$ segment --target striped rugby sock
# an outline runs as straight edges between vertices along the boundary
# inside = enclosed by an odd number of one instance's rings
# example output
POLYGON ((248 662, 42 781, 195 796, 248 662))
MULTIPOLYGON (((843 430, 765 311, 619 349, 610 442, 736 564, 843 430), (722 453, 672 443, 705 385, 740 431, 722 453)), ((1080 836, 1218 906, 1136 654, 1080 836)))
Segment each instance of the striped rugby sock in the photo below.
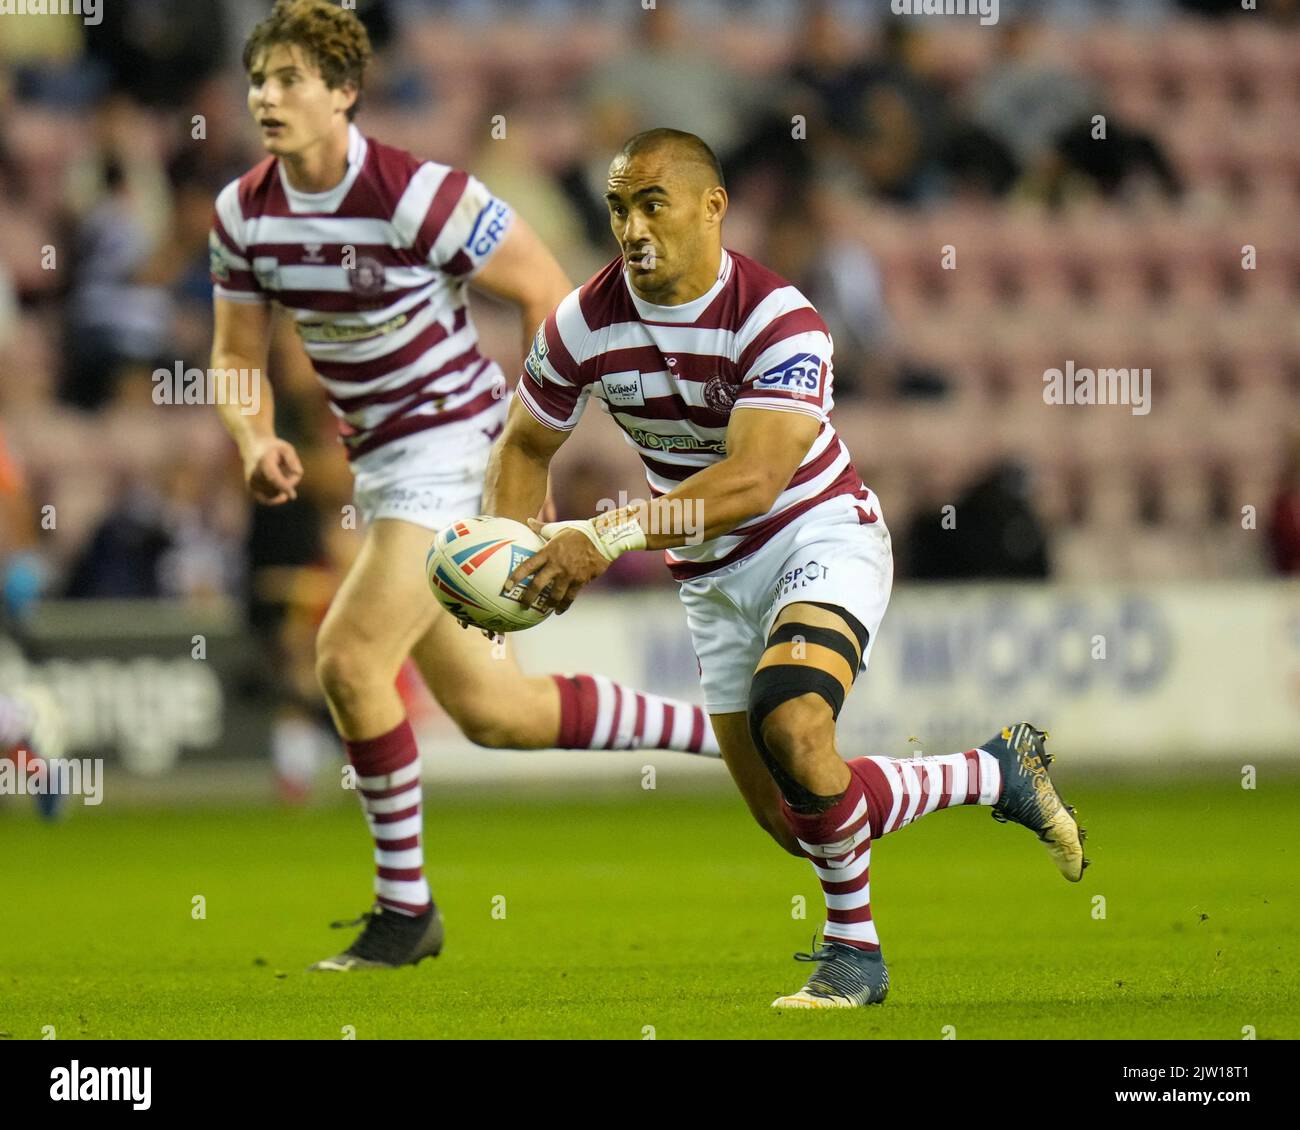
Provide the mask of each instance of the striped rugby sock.
POLYGON ((358 795, 375 844, 376 876, 374 886, 376 901, 386 909, 413 916, 424 913, 433 904, 430 889, 423 872, 420 760, 415 738, 408 719, 392 730, 372 739, 345 742, 349 759, 356 771, 358 795))
POLYGON ((845 794, 831 809, 819 814, 796 813, 782 800, 782 812, 818 876, 824 893, 827 917, 823 933, 823 939, 839 941, 863 950, 876 951, 881 949, 870 905, 869 872, 872 836, 869 800, 864 773, 856 763, 849 762, 850 782, 845 794))
POLYGON ((700 707, 631 689, 600 675, 553 676, 560 695, 560 725, 556 747, 573 749, 664 749, 719 757, 720 752, 709 718, 700 707))
POLYGON ((872 756, 851 760, 848 764, 862 774, 875 820, 874 834, 876 838, 900 829, 929 813, 940 809, 964 805, 994 805, 1000 795, 1002 784, 1001 769, 996 759, 979 748, 948 755, 895 758, 872 756))

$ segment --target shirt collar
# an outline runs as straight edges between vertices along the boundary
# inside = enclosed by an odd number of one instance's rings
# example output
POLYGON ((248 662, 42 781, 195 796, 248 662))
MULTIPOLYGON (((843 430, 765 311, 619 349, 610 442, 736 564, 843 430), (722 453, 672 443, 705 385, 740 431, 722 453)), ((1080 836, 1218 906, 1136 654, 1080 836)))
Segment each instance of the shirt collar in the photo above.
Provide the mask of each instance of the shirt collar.
POLYGON ((638 295, 628 279, 626 266, 623 273, 624 282, 637 313, 643 321, 677 323, 692 323, 700 317, 727 283, 730 278, 733 266, 732 258, 724 247, 721 254, 718 278, 710 289, 695 299, 683 304, 667 306, 650 303, 638 295))
POLYGON ((343 179, 332 188, 316 193, 306 193, 293 188, 289 182, 282 162, 278 162, 280 181, 292 212, 332 212, 337 210, 355 182, 365 161, 368 149, 367 141, 355 124, 349 123, 348 167, 343 179))

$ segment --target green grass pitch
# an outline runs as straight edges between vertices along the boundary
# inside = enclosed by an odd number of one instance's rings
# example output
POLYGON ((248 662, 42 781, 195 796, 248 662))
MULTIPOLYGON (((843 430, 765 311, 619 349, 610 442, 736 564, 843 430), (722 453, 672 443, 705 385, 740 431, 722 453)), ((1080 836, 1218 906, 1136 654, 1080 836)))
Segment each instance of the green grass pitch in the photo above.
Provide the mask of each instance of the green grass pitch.
POLYGON ((1300 917, 1295 849, 1284 832, 1300 808, 1300 781, 1267 782, 1248 792, 1229 774, 1217 785, 1062 784, 1083 815, 1094 865, 1077 886, 1065 883, 1027 830, 995 824, 981 808, 938 813, 875 844, 871 893, 893 986, 885 1005, 854 1012, 777 1013, 770 999, 798 987, 809 967, 792 961, 821 921, 819 888, 808 864, 783 854, 752 825, 738 798, 723 792, 642 791, 631 761, 626 792, 586 799, 453 793, 426 802, 426 847, 436 896, 447 918, 448 944, 441 958, 392 973, 308 975, 306 964, 344 947, 353 933, 328 929, 329 919, 351 917, 368 905, 370 843, 351 797, 316 811, 209 808, 163 811, 76 807, 61 825, 43 826, 17 797, 2 798, 0 844, 5 873, 0 929, 0 1034, 38 1040, 50 1024, 58 1038, 343 1038, 533 1037, 623 1038, 1240 1038, 1247 1025, 1262 1039, 1300 1037, 1300 976, 1292 959, 1300 917), (194 896, 205 899, 206 918, 193 917, 194 896))

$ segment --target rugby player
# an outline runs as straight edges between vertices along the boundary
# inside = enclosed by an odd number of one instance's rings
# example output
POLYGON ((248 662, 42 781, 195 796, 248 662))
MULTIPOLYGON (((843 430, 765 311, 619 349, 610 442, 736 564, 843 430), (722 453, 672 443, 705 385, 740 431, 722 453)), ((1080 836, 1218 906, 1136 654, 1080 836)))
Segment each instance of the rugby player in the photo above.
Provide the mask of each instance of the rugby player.
POLYGON ((467 304, 467 284, 515 304, 523 315, 525 352, 533 330, 569 289, 569 280, 526 223, 471 174, 382 144, 353 125, 370 50, 364 27, 353 12, 320 0, 280 0, 244 44, 249 107, 268 157, 218 194, 210 243, 215 319, 212 369, 256 372, 259 411, 242 402, 220 405, 223 420, 238 445, 250 491, 259 502, 273 506, 295 497, 303 468, 293 446, 276 435, 270 387, 263 379, 273 301, 289 311, 334 410, 355 479, 355 501, 367 528, 363 545, 320 627, 316 670, 352 766, 376 849, 375 905, 355 923, 365 927, 347 951, 311 966, 320 971, 402 966, 440 952, 444 929, 423 871, 420 769, 415 739, 394 681, 405 658, 412 655, 435 697, 470 739, 484 746, 519 748, 663 748, 716 755, 717 743, 700 708, 631 690, 597 675, 527 677, 478 632, 466 632, 435 603, 421 569, 434 530, 479 511, 487 454, 505 419, 509 389, 499 366, 481 354, 467 304))
POLYGON ((804 987, 773 1002, 776 1007, 854 1007, 883 1001, 890 984, 869 900, 870 843, 938 808, 979 803, 1037 833, 1065 878, 1077 882, 1084 866, 1080 828, 1048 778, 1044 732, 1026 723, 1009 726, 980 746, 947 756, 841 758, 834 723, 856 677, 869 659, 892 587, 891 541, 879 500, 861 480, 832 424, 832 344, 824 322, 799 290, 752 259, 723 247, 721 228, 729 203, 717 159, 701 138, 675 130, 655 129, 630 139, 609 166, 606 200, 620 255, 558 305, 537 335, 489 469, 485 505, 491 513, 531 522, 548 543, 511 576, 549 595, 562 611, 624 551, 662 549, 680 590, 701 671, 704 694, 725 762, 756 819, 787 851, 810 859, 825 891, 823 945, 799 957, 817 965, 804 987), (639 451, 653 498, 584 520, 542 524, 533 519, 545 495, 548 466, 591 398, 601 401, 639 451), (704 539, 686 545, 687 514, 704 539))

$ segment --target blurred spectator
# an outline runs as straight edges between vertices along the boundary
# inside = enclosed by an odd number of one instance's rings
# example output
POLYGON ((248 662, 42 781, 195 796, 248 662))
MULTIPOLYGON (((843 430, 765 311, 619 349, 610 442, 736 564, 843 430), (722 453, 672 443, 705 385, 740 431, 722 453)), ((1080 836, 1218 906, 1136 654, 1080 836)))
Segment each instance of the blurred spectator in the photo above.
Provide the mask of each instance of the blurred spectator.
POLYGON ((106 73, 109 92, 129 94, 133 100, 148 106, 172 108, 187 103, 193 90, 222 64, 226 45, 226 18, 222 0, 188 0, 180 5, 171 0, 133 0, 100 4, 101 22, 87 38, 87 57, 106 73))
POLYGON ((1273 562, 1279 573, 1290 575, 1300 574, 1300 433, 1292 439, 1288 454, 1272 504, 1268 525, 1268 534, 1273 562))
POLYGON ((1005 149, 1021 172, 1021 187, 1027 195, 1056 206, 1087 184, 1106 197, 1114 197, 1137 182, 1152 185, 1167 197, 1175 198, 1182 189, 1177 176, 1154 137, 1126 125, 1106 104, 1099 90, 1055 59, 1043 54, 1041 22, 1030 18, 1008 19, 999 30, 997 54, 972 93, 972 120, 1005 149), (1105 137, 1096 137, 1095 115, 1105 117, 1105 137))
POLYGON ((1099 96, 1092 86, 1054 58, 1041 53, 1041 26, 1035 20, 1007 18, 998 30, 994 58, 972 90, 972 117, 1008 149, 1021 169, 1030 166, 1051 150, 1056 138, 1077 122, 1098 111, 1099 96))
POLYGON ((47 575, 46 567, 37 549, 35 512, 27 493, 23 476, 16 460, 6 445, 4 433, 0 429, 0 605, 6 616, 19 620, 29 611, 44 587, 47 575))
POLYGON ((102 106, 97 116, 97 145, 70 174, 70 195, 73 215, 71 239, 72 281, 66 310, 67 326, 65 365, 61 394, 67 402, 87 410, 97 409, 112 399, 121 367, 131 363, 150 362, 167 352, 169 311, 166 296, 155 287, 139 284, 135 278, 161 241, 171 216, 170 195, 163 170, 146 136, 137 133, 148 126, 138 110, 119 97, 102 106))
POLYGON ((765 83, 729 64, 724 55, 701 49, 675 4, 639 12, 637 28, 641 35, 626 52, 595 70, 582 85, 582 99, 587 110, 586 151, 562 179, 566 189, 577 196, 576 204, 586 219, 593 240, 602 225, 608 231, 603 200, 607 170, 612 157, 630 137, 646 129, 661 127, 685 129, 703 138, 719 156, 726 172, 729 153, 745 140, 746 131, 764 103, 765 83))
POLYGON ((1046 532, 1032 504, 1029 472, 1023 465, 1008 461, 996 465, 955 500, 954 525, 947 529, 933 509, 918 514, 907 535, 908 576, 918 580, 961 580, 1046 579, 1050 574, 1046 532))
POLYGON ((160 486, 143 482, 128 482, 71 570, 65 593, 70 598, 206 598, 229 592, 235 587, 238 565, 235 549, 213 518, 213 499, 206 476, 194 466, 183 463, 171 465, 160 486))

